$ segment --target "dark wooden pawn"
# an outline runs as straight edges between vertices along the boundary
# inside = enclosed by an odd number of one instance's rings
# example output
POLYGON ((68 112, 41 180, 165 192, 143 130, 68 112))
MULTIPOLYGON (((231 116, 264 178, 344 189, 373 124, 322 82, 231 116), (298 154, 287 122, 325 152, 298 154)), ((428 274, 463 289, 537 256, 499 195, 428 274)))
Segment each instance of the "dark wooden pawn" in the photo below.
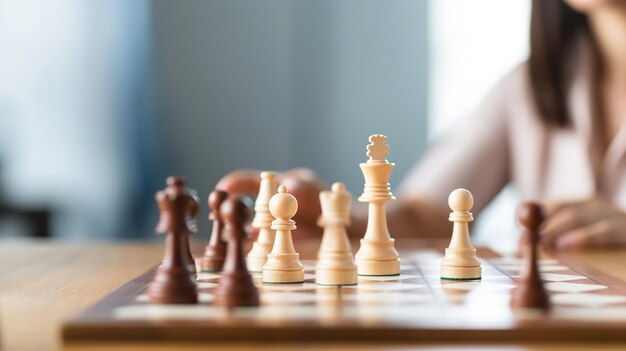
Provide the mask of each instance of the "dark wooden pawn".
POLYGON ((188 236, 191 231, 190 224, 190 216, 194 212, 189 210, 194 206, 198 208, 197 201, 185 187, 183 179, 176 177, 168 177, 167 186, 164 190, 157 192, 155 198, 160 211, 160 220, 156 228, 157 233, 166 235, 165 253, 164 258, 147 290, 149 300, 155 303, 178 304, 190 304, 197 303, 197 287, 190 271, 190 262, 186 251, 185 242, 188 242, 188 236))
POLYGON ((208 201, 208 205, 211 210, 208 218, 213 221, 213 226, 210 240, 205 249, 205 252, 201 260, 201 267, 202 271, 213 272, 218 272, 222 270, 226 255, 227 244, 223 237, 223 231, 224 223, 219 210, 221 205, 228 198, 228 193, 220 190, 215 190, 209 194, 208 201))
POLYGON ((220 208, 220 215, 225 222, 224 233, 224 237, 228 242, 226 259, 218 286, 214 290, 215 299, 214 303, 218 305, 231 307, 238 306, 255 306, 259 305, 259 294, 257 289, 247 268, 244 253, 244 241, 248 236, 245 227, 252 217, 252 211, 251 207, 242 196, 236 198, 230 198, 224 201, 220 208))
POLYGON ((522 248, 524 261, 521 276, 517 281, 517 287, 512 291, 511 304, 512 308, 533 309, 537 309, 545 311, 550 310, 550 301, 539 272, 538 261, 539 227, 544 219, 544 215, 542 207, 535 203, 524 203, 518 210, 517 218, 518 222, 523 228, 523 236, 526 243, 522 248))

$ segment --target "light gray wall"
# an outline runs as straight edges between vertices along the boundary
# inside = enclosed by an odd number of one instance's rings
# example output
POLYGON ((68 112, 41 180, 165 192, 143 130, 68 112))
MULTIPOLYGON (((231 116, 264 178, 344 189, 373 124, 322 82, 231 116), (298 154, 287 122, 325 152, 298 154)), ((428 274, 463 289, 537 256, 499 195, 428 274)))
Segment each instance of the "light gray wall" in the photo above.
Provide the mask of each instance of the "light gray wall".
POLYGON ((227 0, 213 1, 175 1, 160 0, 153 3, 152 13, 160 121, 171 172, 185 175, 203 198, 218 179, 230 170, 241 168, 282 169, 299 166, 311 167, 329 182, 342 180, 357 197, 364 183, 357 164, 365 160, 365 146, 370 133, 386 133, 390 139, 390 160, 398 164, 392 178, 392 187, 396 187, 401 177, 416 159, 426 144, 427 78, 427 0, 376 1, 372 0, 264 1, 227 0))
POLYGON ((392 187, 396 185, 424 148, 426 139, 427 85, 427 1, 330 1, 296 1, 292 13, 293 32, 291 50, 293 58, 291 74, 292 90, 291 100, 292 136, 290 165, 310 166, 317 171, 329 182, 342 180, 355 195, 362 191, 363 179, 357 164, 366 160, 365 151, 368 135, 381 132, 389 137, 390 160, 397 165, 392 176, 392 187))

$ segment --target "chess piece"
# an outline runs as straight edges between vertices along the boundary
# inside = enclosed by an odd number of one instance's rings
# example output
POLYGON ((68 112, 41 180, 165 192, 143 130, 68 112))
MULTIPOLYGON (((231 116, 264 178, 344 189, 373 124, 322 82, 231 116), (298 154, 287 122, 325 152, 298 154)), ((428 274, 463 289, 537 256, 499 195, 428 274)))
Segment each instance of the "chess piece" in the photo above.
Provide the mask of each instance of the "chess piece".
POLYGON ((295 241, 299 238, 319 238, 322 234, 323 230, 316 225, 321 213, 321 206, 319 200, 319 191, 328 187, 318 178, 314 172, 308 169, 296 168, 283 173, 281 176, 280 182, 288 188, 290 193, 297 199, 300 204, 306 204, 306 211, 298 211, 293 219, 299 226, 299 230, 293 233, 295 241))
POLYGON ((166 244, 164 258, 147 290, 148 297, 151 302, 173 304, 188 304, 197 303, 197 289, 195 281, 192 277, 190 269, 190 264, 185 247, 185 242, 188 242, 188 235, 192 230, 189 215, 194 213, 192 203, 196 202, 197 209, 197 201, 184 186, 184 182, 181 178, 168 177, 166 189, 157 193, 155 197, 160 211, 160 220, 155 231, 160 234, 166 234, 166 244))
POLYGON ((537 309, 545 311, 550 310, 550 300, 541 279, 537 261, 538 257, 537 249, 539 240, 539 235, 538 228, 542 223, 544 218, 544 214, 541 206, 535 203, 525 203, 519 208, 517 216, 518 223, 523 227, 523 234, 528 242, 525 244, 524 262, 524 266, 520 277, 517 281, 517 287, 512 291, 511 302, 512 308, 522 308, 537 309))
POLYGON ((247 259, 248 269, 252 272, 261 272, 267 260, 267 255, 271 252, 275 237, 275 231, 271 228, 271 224, 274 219, 269 210, 269 204, 271 197, 276 193, 275 172, 261 172, 261 181, 257 198, 255 204, 255 215, 252 224, 253 227, 259 229, 259 233, 256 242, 254 242, 252 248, 248 254, 247 259))
POLYGON ((195 218, 199 211, 199 199, 195 191, 190 189, 189 194, 193 199, 194 201, 189 202, 186 215, 186 219, 189 230, 188 234, 184 236, 183 247, 184 252, 188 259, 190 272, 195 280, 196 268, 196 262, 191 252, 189 239, 190 235, 197 233, 197 226, 195 218))
POLYGON ((476 250, 471 243, 468 223, 474 220, 470 212, 474 202, 472 194, 468 190, 460 188, 452 191, 448 199, 448 203, 452 211, 448 220, 453 222, 453 229, 451 241, 448 247, 445 251, 445 256, 442 261, 441 266, 441 279, 458 280, 477 280, 481 279, 481 262, 477 259, 476 250))
POLYGON ((248 235, 246 231, 245 226, 250 220, 252 216, 252 210, 243 197, 225 199, 220 208, 219 212, 225 223, 224 232, 224 237, 228 243, 226 259, 218 286, 214 289, 214 304, 218 305, 231 307, 238 306, 255 306, 259 305, 259 294, 257 289, 247 268, 244 256, 243 244, 248 235))
POLYGON ((394 242, 388 230, 385 203, 396 199, 390 191, 389 178, 395 164, 387 162, 388 146, 384 142, 388 139, 383 135, 377 134, 369 137, 370 143, 367 147, 367 155, 370 159, 365 163, 361 163, 360 167, 365 179, 364 193, 357 200, 368 203, 368 220, 366 232, 361 242, 361 247, 355 255, 358 274, 371 276, 398 275, 400 271, 400 262, 399 255, 394 246, 394 242))
POLYGON ((272 222, 271 229, 276 230, 276 235, 273 247, 263 268, 262 279, 264 283, 302 283, 304 280, 304 270, 302 265, 299 260, 299 255, 295 250, 293 243, 291 232, 296 229, 295 223, 291 218, 296 214, 298 207, 298 203, 295 197, 287 192, 287 188, 282 184, 278 189, 278 193, 271 198, 269 205, 270 212, 276 219, 272 222))
POLYGON ((218 272, 222 270, 226 255, 226 250, 227 244, 223 237, 223 233, 224 222, 220 214, 220 207, 227 198, 229 193, 219 190, 214 190, 209 194, 208 201, 208 205, 211 210, 208 218, 213 221, 213 227, 209 243, 205 249, 205 252, 201 260, 201 270, 207 272, 218 272))
POLYGON ((320 201, 322 209, 322 214, 317 224, 324 229, 324 231, 318 255, 318 261, 316 267, 316 283, 324 285, 352 285, 357 284, 357 271, 345 227, 350 224, 351 195, 347 192, 343 183, 334 183, 330 191, 322 191, 320 194, 320 201))

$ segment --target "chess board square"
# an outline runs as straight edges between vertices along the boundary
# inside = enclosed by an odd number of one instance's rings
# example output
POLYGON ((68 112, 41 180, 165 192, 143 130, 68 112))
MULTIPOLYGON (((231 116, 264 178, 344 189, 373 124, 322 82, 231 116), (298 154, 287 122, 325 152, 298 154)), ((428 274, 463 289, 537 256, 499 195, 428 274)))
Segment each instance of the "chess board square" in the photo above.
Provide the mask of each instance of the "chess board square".
POLYGON ((545 285, 546 289, 550 291, 556 292, 569 293, 576 293, 592 291, 606 289, 607 287, 602 285, 588 284, 575 283, 565 282, 550 282, 545 285))
MULTIPOLYGON (((542 272, 548 272, 565 271, 569 269, 569 267, 562 265, 540 265, 538 269, 542 272)), ((513 272, 517 272, 521 271, 522 267, 522 265, 500 265, 497 267, 505 271, 513 272)))
POLYGON ((399 283, 393 282, 362 282, 364 283, 352 286, 346 286, 342 288, 349 289, 354 289, 376 291, 397 291, 413 289, 424 287, 426 285, 418 284, 399 283))
POLYGON ((374 291, 360 290, 355 294, 342 296, 344 301, 355 301, 363 303, 382 304, 388 305, 399 304, 429 303, 434 301, 434 299, 427 289, 421 289, 417 290, 404 290, 401 292, 387 292, 389 293, 374 291))
POLYGON ((548 281, 558 282, 569 281, 584 279, 586 279, 586 277, 578 275, 563 274, 551 273, 543 273, 541 276, 543 280, 548 281))
POLYGON ((335 289, 339 288, 335 286, 322 285, 316 284, 312 282, 303 282, 305 283, 293 284, 263 284, 259 285, 261 290, 282 291, 299 291, 321 289, 335 289))
POLYGON ((444 284, 438 286, 445 289, 470 290, 479 289, 485 291, 497 291, 513 289, 516 286, 509 281, 507 282, 488 282, 490 283, 479 281, 469 281, 465 282, 452 282, 444 284))
POLYGON ((301 320, 310 320, 315 317, 318 312, 316 305, 299 305, 277 304, 262 304, 258 309, 254 315, 258 318, 262 318, 263 321, 272 321, 274 320, 283 321, 287 318, 294 321, 301 320))
MULTIPOLYGON (((489 260, 497 265, 495 266, 506 265, 523 265, 524 260, 518 257, 508 256, 494 259, 489 260)), ((550 258, 548 259, 539 259, 538 262, 539 265, 559 265, 560 261, 557 259, 550 258)))
POLYGON ((261 303, 278 304, 293 304, 314 303, 317 301, 315 293, 304 293, 296 292, 298 293, 286 292, 274 292, 270 294, 261 294, 260 297, 261 303))
POLYGON ((551 297, 551 301, 556 304, 560 304, 584 306, 590 307, 603 306, 617 304, 626 303, 626 296, 614 295, 607 295, 583 293, 572 293, 570 294, 556 294, 551 297))
POLYGON ((415 270, 415 267, 413 265, 405 264, 401 264, 400 267, 401 272, 404 271, 410 271, 415 270))
POLYGON ((360 281, 376 281, 380 282, 391 281, 397 281, 410 279, 419 277, 417 275, 407 274, 401 274, 398 276, 359 276, 358 279, 360 281))

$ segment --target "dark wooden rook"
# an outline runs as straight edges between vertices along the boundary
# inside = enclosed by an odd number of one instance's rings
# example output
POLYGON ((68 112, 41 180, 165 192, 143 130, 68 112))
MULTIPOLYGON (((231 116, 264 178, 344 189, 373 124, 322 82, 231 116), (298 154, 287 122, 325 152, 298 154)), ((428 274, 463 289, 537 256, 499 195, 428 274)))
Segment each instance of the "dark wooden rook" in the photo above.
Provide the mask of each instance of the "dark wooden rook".
POLYGON ((511 304, 512 308, 537 309, 545 311, 550 310, 550 300, 540 276, 538 265, 538 257, 539 227, 544 219, 544 215, 542 207, 535 203, 525 203, 518 209, 517 219, 519 223, 523 228, 523 234, 525 242, 522 248, 524 261, 521 276, 518 280, 516 288, 512 291, 511 304))
POLYGON ((224 233, 224 237, 228 242, 226 259, 219 284, 215 289, 214 293, 215 297, 214 304, 219 305, 232 307, 237 306, 255 306, 259 305, 259 294, 257 289, 247 268, 244 255, 244 241, 248 236, 245 227, 252 217, 252 210, 243 197, 237 198, 230 198, 224 201, 220 208, 220 214, 225 222, 224 233))
POLYGON ((201 260, 201 267, 202 271, 213 272, 218 272, 222 270, 225 261, 227 244, 223 237, 224 222, 220 214, 220 207, 227 198, 229 193, 219 190, 213 190, 208 197, 208 205, 211 210, 208 218, 213 221, 213 226, 210 240, 205 249, 205 252, 201 260))
POLYGON ((190 270, 190 263, 188 255, 188 236, 193 229, 193 217, 197 212, 198 205, 197 201, 185 187, 184 181, 177 177, 168 177, 166 189, 158 192, 155 197, 160 211, 160 220, 156 228, 157 233, 166 235, 166 242, 164 259, 148 288, 147 293, 151 302, 173 304, 190 304, 197 303, 197 286, 190 270))

